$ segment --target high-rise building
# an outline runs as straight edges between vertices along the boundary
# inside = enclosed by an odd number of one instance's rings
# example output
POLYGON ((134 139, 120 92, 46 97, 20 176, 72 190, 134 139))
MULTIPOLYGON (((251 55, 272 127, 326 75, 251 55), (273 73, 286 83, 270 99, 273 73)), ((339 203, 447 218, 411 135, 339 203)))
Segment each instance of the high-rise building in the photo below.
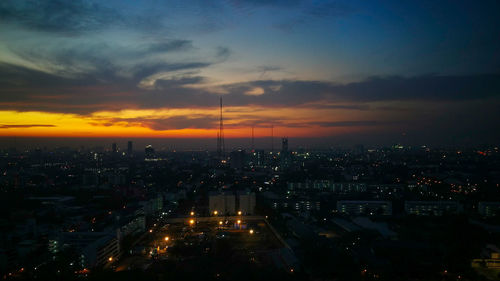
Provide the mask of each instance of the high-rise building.
POLYGON ((112 143, 112 153, 117 153, 118 152, 118 148, 116 143, 112 143))
POLYGON ((241 169, 245 166, 246 156, 245 150, 235 150, 237 151, 232 151, 230 154, 230 160, 229 158, 231 168, 237 169, 241 169))
POLYGON ((145 159, 153 159, 155 156, 155 151, 153 147, 151 146, 153 145, 147 145, 145 148, 145 159))
POLYGON ((288 138, 284 137, 282 140, 282 153, 284 153, 288 152, 288 138))
POLYGON ((288 138, 284 137, 282 140, 282 149, 280 153, 281 169, 286 169, 290 166, 291 158, 290 152, 288 150, 288 138))
POLYGON ((254 165, 259 166, 264 166, 265 162, 265 154, 264 150, 255 150, 253 153, 253 159, 254 165))
POLYGON ((129 157, 132 156, 133 150, 133 145, 132 141, 128 141, 127 146, 127 154, 129 157))

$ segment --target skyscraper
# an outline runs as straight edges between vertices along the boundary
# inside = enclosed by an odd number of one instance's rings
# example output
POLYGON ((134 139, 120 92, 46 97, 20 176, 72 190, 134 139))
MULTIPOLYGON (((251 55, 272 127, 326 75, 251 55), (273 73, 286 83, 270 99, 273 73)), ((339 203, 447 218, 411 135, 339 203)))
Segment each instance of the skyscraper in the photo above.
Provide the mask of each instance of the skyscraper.
POLYGON ((151 146, 153 145, 147 145, 145 148, 145 159, 153 159, 155 156, 155 151, 153 147, 151 146))
POLYGON ((282 140, 282 151, 280 152, 284 153, 288 152, 288 138, 284 137, 282 140))
POLYGON ((281 169, 286 169, 290 166, 291 158, 290 152, 288 150, 288 138, 286 137, 285 136, 282 140, 282 149, 280 153, 281 169))
POLYGON ((133 145, 132 141, 128 141, 127 146, 127 154, 130 158, 132 156, 133 150, 133 145))

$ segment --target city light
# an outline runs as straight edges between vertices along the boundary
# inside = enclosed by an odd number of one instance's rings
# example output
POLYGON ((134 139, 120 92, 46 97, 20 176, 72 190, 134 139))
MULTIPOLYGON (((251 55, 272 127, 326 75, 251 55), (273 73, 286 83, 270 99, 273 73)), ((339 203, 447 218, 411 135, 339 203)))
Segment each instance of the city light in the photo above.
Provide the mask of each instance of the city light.
POLYGON ((189 224, 193 225, 195 222, 192 218, 190 221, 189 219, 189 224))
POLYGON ((169 241, 169 237, 167 235, 164 239, 165 241, 169 241))
POLYGON ((195 213, 192 211, 190 213, 191 216, 194 216, 195 213))
POLYGON ((237 224, 240 224, 241 222, 241 220, 237 220, 237 224))
POLYGON ((238 211, 238 215, 242 215, 242 212, 240 211, 238 211))
POLYGON ((254 230, 252 229, 250 229, 249 232, 250 234, 254 234, 254 230))
POLYGON ((109 257, 108 260, 110 262, 114 261, 113 260, 113 257, 109 257))
POLYGON ((219 214, 218 213, 218 211, 216 210, 212 213, 215 215, 219 214))
POLYGON ((221 221, 219 221, 219 225, 222 225, 224 223, 221 221))

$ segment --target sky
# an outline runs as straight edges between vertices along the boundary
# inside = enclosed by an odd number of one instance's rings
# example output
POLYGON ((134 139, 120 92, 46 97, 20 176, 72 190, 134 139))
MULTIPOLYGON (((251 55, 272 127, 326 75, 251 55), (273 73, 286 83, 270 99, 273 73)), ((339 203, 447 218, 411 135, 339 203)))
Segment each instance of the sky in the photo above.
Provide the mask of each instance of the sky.
POLYGON ((474 1, 378 1, 246 0, 182 1, 136 0, 131 1, 53 0, 2 0, 0 4, 0 137, 39 137, 62 138, 73 137, 206 139, 216 137, 219 119, 219 96, 224 102, 224 133, 226 138, 249 138, 253 126, 256 138, 269 137, 273 125, 273 135, 299 139, 347 140, 358 143, 407 141, 415 143, 499 143, 500 136, 500 2, 492 0, 474 1))

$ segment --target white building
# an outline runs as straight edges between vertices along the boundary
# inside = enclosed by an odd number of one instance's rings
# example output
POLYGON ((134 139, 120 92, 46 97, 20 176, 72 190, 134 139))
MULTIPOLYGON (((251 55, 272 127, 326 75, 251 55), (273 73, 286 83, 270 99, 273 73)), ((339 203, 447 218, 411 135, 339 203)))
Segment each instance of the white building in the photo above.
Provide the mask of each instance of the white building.
POLYGON ((213 192, 215 193, 210 193, 209 198, 209 211, 211 215, 217 214, 218 215, 232 215, 236 214, 236 204, 235 195, 230 192, 213 192))
POLYGON ((118 259, 120 255, 120 251, 119 242, 115 235, 105 232, 66 232, 61 235, 60 244, 69 245, 79 251, 81 255, 81 261, 82 265, 92 267, 103 266, 118 259))
POLYGON ((250 215, 254 214, 255 211, 256 199, 255 193, 247 191, 239 191, 238 194, 239 206, 238 211, 241 211, 243 215, 250 215))
POLYGON ((459 212, 460 206, 458 202, 454 201, 405 201, 405 211, 407 214, 422 215, 432 215, 441 216, 446 213, 451 214, 455 214, 459 212))
POLYGON ((369 215, 392 215, 392 202, 388 201, 368 201, 346 200, 342 200, 337 202, 337 211, 343 213, 354 215, 358 215, 362 214, 369 215))

